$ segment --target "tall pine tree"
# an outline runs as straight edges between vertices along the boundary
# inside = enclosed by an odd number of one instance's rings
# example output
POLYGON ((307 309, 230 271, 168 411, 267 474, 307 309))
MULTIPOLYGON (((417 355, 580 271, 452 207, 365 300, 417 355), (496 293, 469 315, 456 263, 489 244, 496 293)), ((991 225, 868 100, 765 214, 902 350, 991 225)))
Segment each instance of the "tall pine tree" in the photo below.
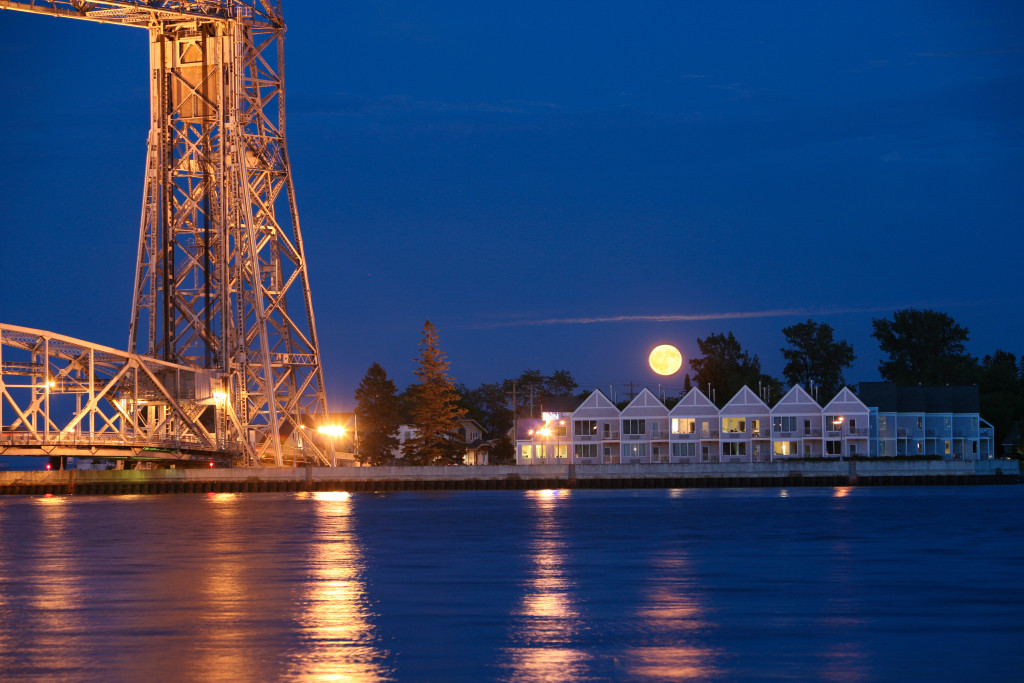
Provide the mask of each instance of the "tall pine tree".
POLYGON ((358 433, 358 441, 356 445, 356 458, 361 462, 376 466, 390 464, 393 458, 393 452, 398 446, 398 431, 400 419, 399 402, 393 381, 388 378, 385 370, 375 361, 368 370, 361 383, 355 392, 358 433))
POLYGON ((453 379, 448 375, 449 365, 444 354, 439 350, 437 331, 431 322, 426 320, 420 342, 419 367, 414 373, 420 382, 410 387, 412 417, 417 429, 416 436, 408 440, 403 446, 403 459, 410 465, 429 465, 457 464, 461 459, 465 448, 457 436, 458 420, 465 415, 465 410, 459 406, 459 398, 453 379))

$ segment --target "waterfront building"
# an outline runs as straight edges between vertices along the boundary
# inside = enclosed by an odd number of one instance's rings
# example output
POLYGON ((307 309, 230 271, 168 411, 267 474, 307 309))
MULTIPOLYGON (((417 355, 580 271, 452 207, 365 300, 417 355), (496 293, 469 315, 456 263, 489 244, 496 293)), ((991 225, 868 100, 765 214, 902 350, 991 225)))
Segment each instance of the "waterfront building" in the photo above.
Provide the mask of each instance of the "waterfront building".
POLYGON ((799 457, 821 457, 823 453, 822 434, 823 419, 821 407, 800 385, 794 385, 778 402, 770 411, 772 459, 799 457))
POLYGON ((871 432, 876 435, 871 444, 872 454, 880 457, 926 455, 938 455, 952 459, 976 460, 993 458, 995 454, 993 426, 980 417, 978 387, 974 385, 937 387, 903 386, 881 382, 863 382, 858 387, 858 392, 866 404, 871 406, 871 432))
POLYGON ((717 462, 719 457, 719 415, 717 406, 703 393, 694 386, 669 412, 671 433, 670 437, 671 451, 671 462, 717 462))
POLYGON ((769 461, 770 438, 767 426, 770 415, 770 409, 749 387, 743 386, 719 412, 721 441, 720 462, 736 463, 769 461))
POLYGON ((857 393, 844 386, 823 408, 799 384, 792 387, 771 409, 750 388, 744 387, 720 410, 698 388, 693 388, 670 410, 649 389, 643 389, 621 411, 601 390, 595 390, 574 407, 562 405, 560 412, 543 412, 539 418, 519 418, 515 438, 518 465, 586 463, 593 464, 730 462, 743 463, 805 458, 936 456, 948 459, 977 460, 995 457, 993 427, 978 414, 978 387, 899 387, 884 382, 861 383, 857 393))

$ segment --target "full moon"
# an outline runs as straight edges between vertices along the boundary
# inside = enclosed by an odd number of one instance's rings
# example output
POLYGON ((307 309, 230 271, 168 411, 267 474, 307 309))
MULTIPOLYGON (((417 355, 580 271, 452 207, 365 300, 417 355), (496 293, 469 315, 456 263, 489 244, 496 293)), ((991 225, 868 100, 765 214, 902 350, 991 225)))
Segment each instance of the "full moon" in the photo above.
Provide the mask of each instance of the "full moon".
POLYGON ((680 368, 682 364, 682 356, 680 352, 675 346, 665 344, 657 346, 650 352, 649 359, 650 366, 655 373, 665 376, 671 375, 677 372, 680 368))

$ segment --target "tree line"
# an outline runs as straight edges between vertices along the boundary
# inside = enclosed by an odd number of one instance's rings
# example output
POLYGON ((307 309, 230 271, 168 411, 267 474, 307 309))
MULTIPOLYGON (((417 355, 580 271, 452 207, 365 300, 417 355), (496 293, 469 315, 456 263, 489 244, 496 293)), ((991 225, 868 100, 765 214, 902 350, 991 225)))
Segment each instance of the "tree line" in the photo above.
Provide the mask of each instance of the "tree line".
MULTIPOLYGON (((556 370, 549 375, 530 368, 516 377, 471 388, 456 383, 448 374, 449 364, 439 347, 436 328, 427 320, 421 338, 415 382, 400 394, 379 363, 373 362, 355 393, 358 424, 357 459, 370 465, 392 464, 398 445, 399 424, 416 424, 417 432, 402 446, 402 464, 459 464, 466 446, 458 435, 459 419, 472 417, 491 438, 490 463, 498 464, 515 462, 514 444, 508 437, 515 413, 536 408, 555 397, 585 397, 569 370, 556 370)), ((982 416, 993 424, 997 438, 1006 433, 1015 421, 1024 421, 1024 357, 999 349, 979 359, 965 351, 970 332, 947 314, 933 310, 908 308, 872 321, 872 333, 886 357, 877 368, 882 379, 902 385, 978 384, 982 416)), ((857 359, 852 345, 836 337, 832 326, 809 319, 782 329, 787 345, 780 350, 785 361, 782 380, 763 372, 759 357, 744 350, 732 332, 715 333, 697 341, 700 355, 691 359, 680 397, 665 397, 670 408, 695 384, 721 408, 744 385, 757 390, 771 407, 792 384, 799 384, 825 402, 847 384, 843 373, 857 359)))

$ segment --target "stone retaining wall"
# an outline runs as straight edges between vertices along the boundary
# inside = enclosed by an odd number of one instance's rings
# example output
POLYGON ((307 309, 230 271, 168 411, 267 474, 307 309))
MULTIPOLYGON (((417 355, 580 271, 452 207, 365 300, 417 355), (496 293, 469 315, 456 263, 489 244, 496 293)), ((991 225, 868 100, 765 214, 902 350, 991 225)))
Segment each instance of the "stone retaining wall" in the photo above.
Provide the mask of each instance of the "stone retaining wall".
POLYGON ((1014 460, 966 461, 917 461, 873 460, 869 461, 796 461, 767 463, 497 466, 306 468, 109 470, 0 472, 0 494, 28 495, 51 494, 119 494, 293 491, 358 491, 583 488, 639 488, 792 486, 907 485, 1020 483, 1020 464, 1014 460))

